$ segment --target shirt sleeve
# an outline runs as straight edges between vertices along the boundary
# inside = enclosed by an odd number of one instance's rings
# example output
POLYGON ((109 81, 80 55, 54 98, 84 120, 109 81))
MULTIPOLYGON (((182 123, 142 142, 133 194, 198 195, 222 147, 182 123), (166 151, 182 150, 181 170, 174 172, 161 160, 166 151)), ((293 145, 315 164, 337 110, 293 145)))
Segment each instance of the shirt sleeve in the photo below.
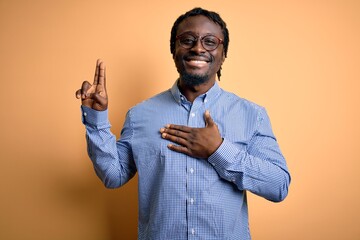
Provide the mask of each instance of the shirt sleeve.
POLYGON ((225 139, 217 151, 210 156, 208 160, 223 179, 230 181, 237 185, 238 189, 243 190, 247 190, 255 194, 263 197, 269 200, 276 202, 282 201, 287 195, 290 182, 290 175, 284 158, 272 131, 270 121, 265 110, 262 107, 259 112, 257 120, 258 122, 256 131, 246 147, 238 147, 236 143, 233 143, 225 139))
POLYGON ((121 138, 117 141, 115 135, 111 133, 110 128, 111 126, 108 119, 108 111, 97 111, 87 107, 83 106, 81 107, 82 113, 82 121, 86 128, 87 151, 92 162, 97 175, 102 181, 107 188, 116 188, 121 186, 130 180, 136 174, 136 167, 132 156, 131 143, 132 130, 131 128, 130 119, 127 117, 121 134, 121 138))

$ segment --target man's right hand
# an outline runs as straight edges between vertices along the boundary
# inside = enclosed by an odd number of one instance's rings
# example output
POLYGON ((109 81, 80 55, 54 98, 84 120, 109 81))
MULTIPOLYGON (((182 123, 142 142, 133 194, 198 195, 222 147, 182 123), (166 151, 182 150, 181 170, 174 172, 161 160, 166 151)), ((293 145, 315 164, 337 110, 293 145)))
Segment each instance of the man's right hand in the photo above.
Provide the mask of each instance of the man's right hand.
POLYGON ((98 59, 96 64, 96 68, 95 72, 94 81, 92 85, 87 81, 84 81, 82 84, 81 89, 77 90, 75 94, 77 99, 81 99, 82 105, 93 109, 99 111, 103 111, 107 109, 108 105, 108 98, 106 90, 106 71, 104 62, 98 59))

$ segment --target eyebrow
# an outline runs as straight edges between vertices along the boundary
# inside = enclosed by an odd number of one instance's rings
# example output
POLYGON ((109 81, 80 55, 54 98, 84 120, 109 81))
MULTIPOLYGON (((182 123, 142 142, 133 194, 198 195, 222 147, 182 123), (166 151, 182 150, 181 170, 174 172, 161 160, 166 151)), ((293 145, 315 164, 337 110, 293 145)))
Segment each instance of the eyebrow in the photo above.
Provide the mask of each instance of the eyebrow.
POLYGON ((202 37, 210 35, 213 36, 217 36, 215 34, 211 33, 207 33, 203 35, 199 35, 191 31, 187 31, 185 32, 184 32, 180 34, 176 35, 178 36, 185 35, 183 34, 188 34, 198 37, 202 37))

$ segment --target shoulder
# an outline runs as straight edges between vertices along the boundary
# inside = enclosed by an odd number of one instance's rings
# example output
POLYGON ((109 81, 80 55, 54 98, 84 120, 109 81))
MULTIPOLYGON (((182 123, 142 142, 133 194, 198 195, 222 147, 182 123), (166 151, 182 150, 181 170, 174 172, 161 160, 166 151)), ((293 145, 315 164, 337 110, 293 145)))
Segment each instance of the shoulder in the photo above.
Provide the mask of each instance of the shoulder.
POLYGON ((169 89, 168 89, 153 96, 135 105, 128 110, 132 114, 138 113, 139 114, 144 113, 144 111, 149 110, 153 111, 154 110, 161 108, 166 104, 172 103, 174 101, 171 93, 169 89))
POLYGON ((266 111, 264 107, 252 101, 239 96, 232 92, 227 91, 222 89, 222 92, 221 97, 223 102, 224 100, 226 104, 230 106, 231 109, 235 110, 235 109, 239 111, 239 110, 253 113, 257 114, 261 114, 261 112, 266 111))
POLYGON ((265 107, 244 98, 242 98, 231 92, 224 91, 224 97, 228 98, 230 102, 232 102, 233 107, 232 112, 237 116, 239 112, 241 116, 242 114, 242 119, 247 119, 248 121, 253 123, 253 126, 256 131, 261 132, 269 136, 273 136, 273 134, 269 116, 265 107))

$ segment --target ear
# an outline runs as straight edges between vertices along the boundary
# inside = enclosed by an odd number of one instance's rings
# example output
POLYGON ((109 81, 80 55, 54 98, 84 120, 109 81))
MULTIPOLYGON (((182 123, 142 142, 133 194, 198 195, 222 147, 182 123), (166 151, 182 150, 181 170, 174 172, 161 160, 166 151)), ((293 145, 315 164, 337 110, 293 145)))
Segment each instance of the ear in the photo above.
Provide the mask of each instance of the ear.
POLYGON ((226 56, 225 57, 225 52, 223 50, 222 57, 222 65, 224 63, 226 56))

